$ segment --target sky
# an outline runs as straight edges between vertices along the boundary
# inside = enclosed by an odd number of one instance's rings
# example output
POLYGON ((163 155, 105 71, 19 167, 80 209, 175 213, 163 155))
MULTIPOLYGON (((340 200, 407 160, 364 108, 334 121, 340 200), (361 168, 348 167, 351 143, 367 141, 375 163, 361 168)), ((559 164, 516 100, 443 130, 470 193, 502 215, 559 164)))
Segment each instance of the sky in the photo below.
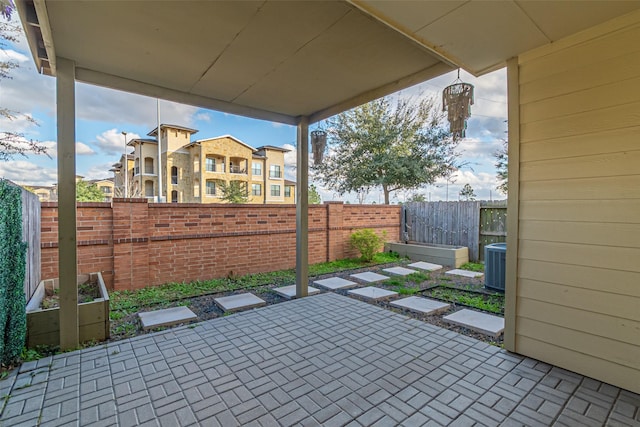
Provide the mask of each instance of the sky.
MULTIPOLYGON (((50 185, 57 182, 56 158, 55 79, 37 73, 25 37, 21 33, 17 43, 8 43, 0 49, 0 58, 17 62, 20 67, 12 72, 12 79, 0 79, 0 106, 25 114, 14 120, 0 119, 0 131, 17 131, 49 147, 49 156, 41 155, 18 156, 6 162, 0 162, 0 177, 22 184, 33 185, 50 185), (24 115, 32 117, 38 124, 31 123, 24 115)), ((506 198, 496 190, 497 184, 494 155, 506 137, 507 122, 506 69, 501 69, 477 78, 461 69, 460 79, 475 86, 475 101, 465 137, 459 144, 460 161, 466 165, 455 172, 449 180, 443 178, 421 189, 391 193, 391 203, 403 202, 414 193, 423 194, 427 200, 458 200, 460 190, 467 183, 471 185, 478 199, 486 200, 506 198)), ((88 179, 100 179, 114 176, 108 171, 119 159, 124 149, 124 138, 121 132, 127 132, 127 139, 146 136, 157 124, 156 99, 81 83, 76 83, 76 162, 77 173, 88 179)), ((248 118, 161 100, 160 105, 161 122, 193 128, 199 131, 193 138, 200 139, 229 134, 254 147, 265 145, 281 146, 292 150, 285 157, 287 178, 295 180, 295 152, 296 128, 292 126, 248 118)), ((396 93, 392 96, 415 98, 436 97, 440 106, 442 90, 456 80, 457 75, 455 71, 396 93)), ((339 195, 311 180, 319 190, 323 201, 342 200, 353 203, 358 201, 356 194, 339 195)), ((373 190, 367 196, 364 203, 380 203, 383 199, 380 191, 373 190)), ((317 128, 318 124, 310 125, 310 130, 317 128)))

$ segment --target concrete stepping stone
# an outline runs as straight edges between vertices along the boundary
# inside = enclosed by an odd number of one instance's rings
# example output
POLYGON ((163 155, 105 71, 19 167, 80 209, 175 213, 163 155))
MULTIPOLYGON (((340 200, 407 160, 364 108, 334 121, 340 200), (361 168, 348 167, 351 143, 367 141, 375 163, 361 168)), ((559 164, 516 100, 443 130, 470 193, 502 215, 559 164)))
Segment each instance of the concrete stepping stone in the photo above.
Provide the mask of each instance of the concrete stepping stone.
POLYGON ((422 261, 420 261, 408 265, 408 267, 416 268, 422 270, 429 271, 433 271, 438 270, 443 268, 443 266, 442 265, 430 263, 422 261))
POLYGON ((315 281, 313 283, 323 288, 330 290, 334 290, 341 289, 350 288, 358 286, 357 282, 353 282, 342 278, 336 277, 329 278, 315 281))
POLYGON ((444 322, 464 327, 489 336, 497 337, 503 333, 504 329, 504 319, 500 317, 466 309, 464 309, 442 318, 444 322))
POLYGON ((181 307, 176 307, 146 312, 138 313, 143 329, 146 330, 166 326, 189 322, 197 319, 197 317, 187 306, 179 306, 181 307))
POLYGON ((394 301, 389 304, 395 307, 402 308, 411 311, 429 315, 434 315, 447 310, 450 308, 450 304, 421 297, 413 296, 394 301))
MULTIPOLYGON (((274 288, 273 291, 279 295, 287 299, 291 299, 296 298, 296 285, 287 286, 278 288, 274 288)), ((308 287, 308 296, 320 293, 320 290, 312 287, 308 287)))
POLYGON ((383 271, 393 275, 404 276, 406 276, 417 272, 418 271, 402 267, 393 267, 389 268, 383 269, 383 271))
POLYGON ((364 273, 359 273, 349 276, 367 283, 372 283, 389 279, 389 277, 387 276, 372 272, 362 272, 364 273))
POLYGON ((389 291, 385 289, 370 286, 365 288, 356 289, 348 291, 348 294, 357 296, 366 300, 376 301, 389 298, 390 298, 399 294, 397 292, 389 291))
POLYGON ((458 269, 455 269, 448 271, 444 274, 449 275, 455 275, 467 277, 472 278, 478 278, 483 276, 484 274, 480 272, 476 272, 467 270, 458 269))
POLYGON ((250 293, 244 293, 240 294, 225 297, 215 298, 214 302, 226 312, 232 312, 266 305, 266 301, 250 293))

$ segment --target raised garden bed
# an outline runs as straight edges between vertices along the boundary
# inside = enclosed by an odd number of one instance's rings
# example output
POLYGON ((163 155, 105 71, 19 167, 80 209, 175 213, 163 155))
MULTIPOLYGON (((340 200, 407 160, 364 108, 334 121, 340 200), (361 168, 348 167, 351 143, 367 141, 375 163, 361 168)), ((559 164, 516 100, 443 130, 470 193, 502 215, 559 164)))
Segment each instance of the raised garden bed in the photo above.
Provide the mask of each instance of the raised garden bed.
MULTIPOLYGON (((81 343, 92 341, 102 341, 110 338, 109 323, 109 297, 101 273, 78 275, 78 293, 79 339, 81 343)), ((59 282, 57 278, 41 281, 33 296, 27 305, 27 347, 32 348, 40 345, 53 346, 59 345, 60 331, 58 297, 59 282)))
POLYGON ((390 251, 398 253, 401 256, 405 256, 415 261, 423 261, 441 265, 447 267, 453 267, 457 268, 469 262, 468 247, 431 244, 410 243, 396 242, 389 242, 385 244, 385 253, 390 251))

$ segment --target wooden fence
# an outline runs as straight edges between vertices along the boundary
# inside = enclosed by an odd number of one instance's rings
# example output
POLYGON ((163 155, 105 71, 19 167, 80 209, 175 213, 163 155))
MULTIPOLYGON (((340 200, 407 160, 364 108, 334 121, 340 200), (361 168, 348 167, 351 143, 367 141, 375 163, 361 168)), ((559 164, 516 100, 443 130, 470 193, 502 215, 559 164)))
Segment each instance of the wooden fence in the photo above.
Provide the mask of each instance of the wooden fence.
POLYGON ((41 207, 39 199, 37 195, 26 190, 11 181, 4 180, 11 185, 20 188, 21 192, 22 206, 22 235, 23 241, 27 242, 26 264, 25 273, 24 290, 27 302, 35 291, 40 281, 41 273, 41 232, 40 228, 41 220, 41 207))
POLYGON ((484 261, 484 247, 489 244, 502 242, 506 242, 507 230, 506 226, 507 222, 507 208, 506 201, 501 201, 497 202, 481 202, 479 218, 480 222, 479 245, 479 259, 484 261))
POLYGON ((477 201, 457 202, 417 202, 404 205, 401 218, 402 240, 431 244, 440 244, 469 247, 469 259, 475 261, 484 260, 484 246, 491 243, 502 242, 506 241, 506 202, 481 202, 477 201))
POLYGON ((41 267, 41 206, 40 201, 37 195, 22 188, 22 209, 23 231, 23 240, 27 242, 26 267, 24 289, 27 302, 35 291, 40 281, 41 267))

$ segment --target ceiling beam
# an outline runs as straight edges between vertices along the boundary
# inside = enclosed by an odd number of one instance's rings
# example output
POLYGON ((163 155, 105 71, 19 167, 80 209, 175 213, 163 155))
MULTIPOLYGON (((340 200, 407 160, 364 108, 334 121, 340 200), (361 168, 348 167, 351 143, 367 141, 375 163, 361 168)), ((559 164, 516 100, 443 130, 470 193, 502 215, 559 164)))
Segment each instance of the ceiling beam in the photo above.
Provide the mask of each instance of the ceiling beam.
POLYGON ((76 69, 76 80, 96 85, 175 102, 252 118, 292 125, 298 125, 298 118, 284 114, 263 110, 216 99, 149 84, 80 67, 76 69))

